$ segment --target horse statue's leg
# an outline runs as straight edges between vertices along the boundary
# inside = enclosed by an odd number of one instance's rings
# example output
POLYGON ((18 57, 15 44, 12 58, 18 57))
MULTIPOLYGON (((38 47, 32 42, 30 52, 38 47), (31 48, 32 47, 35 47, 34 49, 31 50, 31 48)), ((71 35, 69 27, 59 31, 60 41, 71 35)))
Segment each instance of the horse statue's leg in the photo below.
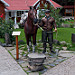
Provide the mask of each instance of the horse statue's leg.
POLYGON ((28 52, 30 52, 30 48, 28 44, 27 46, 28 52))
POLYGON ((29 35, 25 34, 26 35, 27 47, 29 53, 30 51, 29 40, 29 35))
POLYGON ((33 54, 35 51, 35 45, 33 45, 33 54))
POLYGON ((36 34, 34 34, 33 37, 33 54, 35 52, 36 40, 36 34))
POLYGON ((31 38, 31 37, 30 35, 29 42, 29 46, 32 47, 31 38))

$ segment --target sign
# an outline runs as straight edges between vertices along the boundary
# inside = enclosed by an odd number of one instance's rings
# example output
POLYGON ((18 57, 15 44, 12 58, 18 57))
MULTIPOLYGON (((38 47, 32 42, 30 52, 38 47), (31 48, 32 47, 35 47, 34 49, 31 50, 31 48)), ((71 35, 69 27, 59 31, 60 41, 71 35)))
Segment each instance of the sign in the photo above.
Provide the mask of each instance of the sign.
POLYGON ((21 31, 13 31, 12 35, 14 36, 19 35, 20 35, 21 31))
POLYGON ((16 36, 16 59, 18 60, 19 59, 19 55, 18 44, 18 35, 20 35, 21 31, 13 31, 12 35, 15 36, 16 36))

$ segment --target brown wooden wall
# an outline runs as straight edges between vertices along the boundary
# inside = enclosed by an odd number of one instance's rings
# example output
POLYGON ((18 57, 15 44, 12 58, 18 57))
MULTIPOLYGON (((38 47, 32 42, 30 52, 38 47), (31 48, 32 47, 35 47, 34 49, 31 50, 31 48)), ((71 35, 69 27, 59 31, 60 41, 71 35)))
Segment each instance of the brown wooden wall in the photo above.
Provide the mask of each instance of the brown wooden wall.
POLYGON ((5 7, 4 5, 0 0, 0 16, 3 12, 3 19, 5 19, 5 9, 4 11, 5 7))

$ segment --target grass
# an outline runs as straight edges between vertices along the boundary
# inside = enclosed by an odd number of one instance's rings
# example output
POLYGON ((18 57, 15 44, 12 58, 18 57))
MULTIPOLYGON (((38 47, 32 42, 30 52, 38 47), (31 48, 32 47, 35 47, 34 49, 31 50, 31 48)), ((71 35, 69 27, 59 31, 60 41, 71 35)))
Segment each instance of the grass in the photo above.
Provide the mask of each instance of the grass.
POLYGON ((0 42, 4 43, 4 39, 2 38, 0 38, 0 42))
POLYGON ((58 28, 57 37, 57 39, 54 32, 54 39, 56 39, 60 41, 66 41, 67 43, 71 43, 71 37, 72 33, 75 33, 75 29, 73 28, 58 28))
MULTIPOLYGON (((21 31, 21 33, 19 37, 18 35, 18 40, 22 40, 26 42, 25 33, 24 34, 24 29, 17 29, 14 31, 21 31)), ((41 40, 41 32, 42 32, 39 28, 38 30, 36 39, 39 40, 41 40)))
POLYGON ((71 51, 75 51, 75 44, 71 44, 73 45, 67 45, 67 50, 71 51))
MULTIPOLYGON (((58 32, 57 30, 57 39, 56 37, 56 33, 54 33, 54 39, 56 39, 60 41, 66 41, 67 43, 71 43, 71 37, 72 33, 75 33, 75 29, 73 28, 57 28, 58 32)), ((22 40, 26 42, 24 31, 24 29, 16 29, 16 31, 21 31, 21 35, 17 38, 20 40, 22 40)), ((38 30, 36 39, 39 40, 41 40, 42 36, 42 32, 39 28, 38 30)))
POLYGON ((26 42, 25 38, 24 29, 15 29, 15 31, 21 31, 21 33, 19 37, 18 35, 18 40, 22 40, 26 42))
MULTIPOLYGON (((60 41, 66 41, 67 43, 71 43, 71 37, 72 33, 75 33, 75 29, 73 28, 57 28, 57 39, 56 37, 56 33, 52 33, 54 34, 53 37, 54 35, 54 39, 56 39, 60 41)), ((21 33, 19 37, 18 35, 18 40, 22 40, 25 41, 26 44, 26 37, 25 39, 24 29, 17 29, 14 31, 21 31, 21 33)), ((36 39, 38 40, 36 41, 41 40, 42 36, 42 30, 38 29, 37 35, 36 39)), ((0 41, 3 42, 5 42, 3 41, 5 40, 0 38, 0 41)))

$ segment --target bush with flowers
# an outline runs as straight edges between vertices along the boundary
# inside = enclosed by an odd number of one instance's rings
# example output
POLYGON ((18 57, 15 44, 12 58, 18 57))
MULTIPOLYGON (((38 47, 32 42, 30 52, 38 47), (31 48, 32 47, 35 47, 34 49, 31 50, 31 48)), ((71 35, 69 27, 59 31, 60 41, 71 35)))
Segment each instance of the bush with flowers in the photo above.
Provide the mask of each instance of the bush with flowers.
POLYGON ((70 27, 73 28, 74 26, 74 22, 70 22, 70 27))
POLYGON ((8 21, 2 19, 3 15, 3 13, 0 17, 0 38, 4 38, 5 40, 5 33, 8 33, 12 44, 12 41, 16 40, 15 39, 12 35, 13 30, 14 30, 13 26, 14 24, 13 20, 9 19, 8 21))
POLYGON ((0 15, 0 26, 2 23, 2 19, 3 15, 4 14, 0 15))

